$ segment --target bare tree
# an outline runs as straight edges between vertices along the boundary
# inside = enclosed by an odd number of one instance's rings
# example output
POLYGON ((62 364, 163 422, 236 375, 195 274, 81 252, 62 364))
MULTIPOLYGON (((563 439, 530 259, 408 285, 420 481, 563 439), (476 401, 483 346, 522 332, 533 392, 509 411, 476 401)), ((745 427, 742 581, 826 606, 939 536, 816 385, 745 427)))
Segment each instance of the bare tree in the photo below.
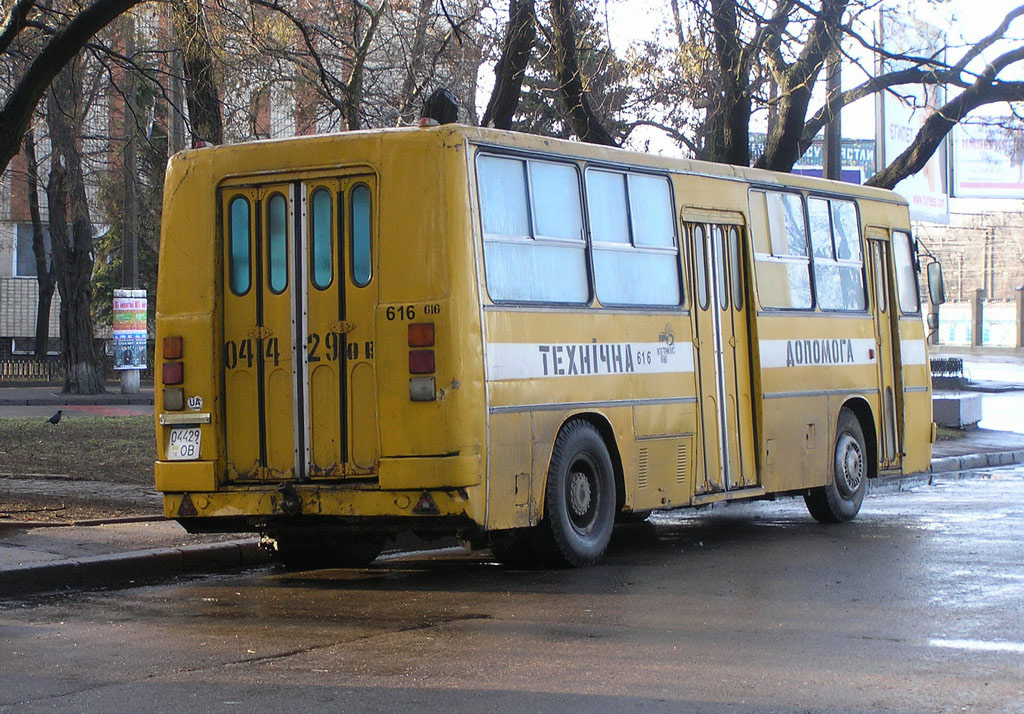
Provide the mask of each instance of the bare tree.
POLYGON ((501 54, 495 66, 495 82, 491 96, 481 120, 482 125, 503 129, 512 129, 512 120, 519 103, 523 82, 536 37, 536 19, 533 0, 511 0, 509 4, 509 18, 505 30, 501 54))
MULTIPOLYGON (((45 41, 6 98, 0 111, 0 171, 5 170, 20 148, 22 139, 30 124, 33 113, 58 73, 71 62, 94 36, 123 13, 144 0, 94 0, 91 4, 71 16, 69 21, 61 27, 44 26, 45 41)), ((0 28, 0 54, 7 52, 26 28, 34 24, 29 20, 38 9, 36 2, 20 0, 11 7, 0 28)))
POLYGON ((47 120, 52 150, 47 193, 50 216, 50 229, 57 284, 61 297, 60 324, 62 349, 61 360, 64 373, 63 392, 68 393, 93 394, 104 391, 102 361, 95 344, 92 318, 90 281, 93 269, 93 229, 77 137, 80 132, 80 93, 74 62, 57 75, 49 94, 47 104, 47 120))
POLYGON ((595 113, 585 86, 585 78, 581 71, 577 53, 577 42, 572 13, 574 0, 550 0, 550 7, 552 26, 552 61, 562 100, 571 125, 576 136, 585 142, 616 146, 616 142, 595 113))
POLYGON ((37 290, 37 308, 33 352, 37 359, 45 358, 48 350, 50 316, 53 296, 55 289, 55 267, 46 249, 39 200, 39 174, 35 143, 34 131, 30 129, 25 135, 24 146, 28 191, 28 204, 33 235, 32 245, 36 268, 37 290))

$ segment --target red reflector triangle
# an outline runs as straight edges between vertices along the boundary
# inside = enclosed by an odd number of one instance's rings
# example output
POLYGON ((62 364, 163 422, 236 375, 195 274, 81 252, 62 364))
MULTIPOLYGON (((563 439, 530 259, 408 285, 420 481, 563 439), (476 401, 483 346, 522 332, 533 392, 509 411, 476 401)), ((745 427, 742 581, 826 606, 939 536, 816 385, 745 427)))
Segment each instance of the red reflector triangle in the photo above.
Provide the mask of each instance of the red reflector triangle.
POLYGON ((188 517, 197 516, 198 513, 189 495, 186 493, 183 497, 178 509, 177 514, 180 517, 188 517))
POLYGON ((413 513, 420 514, 428 514, 435 515, 439 513, 437 506, 428 492, 423 492, 413 509, 413 513))

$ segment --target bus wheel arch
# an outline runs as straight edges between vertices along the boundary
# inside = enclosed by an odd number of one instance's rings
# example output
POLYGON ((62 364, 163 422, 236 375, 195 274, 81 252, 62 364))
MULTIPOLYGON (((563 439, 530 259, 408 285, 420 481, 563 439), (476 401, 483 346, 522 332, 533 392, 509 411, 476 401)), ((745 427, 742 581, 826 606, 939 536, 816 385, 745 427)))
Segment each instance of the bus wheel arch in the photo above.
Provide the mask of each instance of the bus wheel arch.
POLYGON ((621 467, 613 439, 609 439, 611 428, 599 415, 575 415, 562 424, 554 440, 543 490, 544 495, 543 516, 531 534, 533 550, 544 564, 558 566, 582 566, 594 563, 603 555, 611 536, 616 513, 620 505, 620 477, 621 467))
POLYGON ((878 440, 874 417, 870 406, 866 400, 860 397, 848 399, 844 404, 841 409, 849 410, 858 420, 864 437, 867 457, 867 477, 871 479, 877 477, 878 453, 878 440))

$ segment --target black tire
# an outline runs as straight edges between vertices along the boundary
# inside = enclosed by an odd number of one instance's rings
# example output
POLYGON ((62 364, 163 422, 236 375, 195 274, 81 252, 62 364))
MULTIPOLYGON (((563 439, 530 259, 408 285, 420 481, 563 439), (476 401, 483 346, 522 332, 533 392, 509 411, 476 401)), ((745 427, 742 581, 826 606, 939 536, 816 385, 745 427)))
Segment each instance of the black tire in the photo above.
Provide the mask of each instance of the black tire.
POLYGON ((825 486, 811 489, 804 495, 805 503, 812 517, 821 523, 838 523, 852 520, 859 511, 866 493, 869 469, 863 431, 858 420, 850 410, 843 408, 839 413, 829 481, 825 486))
POLYGON ((544 564, 562 567, 579 567, 593 564, 602 556, 609 543, 615 520, 616 498, 613 467, 608 450, 601 436, 590 423, 575 419, 564 426, 554 443, 545 492, 545 515, 530 539, 532 547, 544 564))
POLYGON ((296 570, 326 568, 360 568, 370 564, 382 552, 385 539, 373 536, 358 536, 346 533, 325 533, 321 534, 299 533, 279 533, 272 536, 275 546, 276 557, 289 569, 296 570))

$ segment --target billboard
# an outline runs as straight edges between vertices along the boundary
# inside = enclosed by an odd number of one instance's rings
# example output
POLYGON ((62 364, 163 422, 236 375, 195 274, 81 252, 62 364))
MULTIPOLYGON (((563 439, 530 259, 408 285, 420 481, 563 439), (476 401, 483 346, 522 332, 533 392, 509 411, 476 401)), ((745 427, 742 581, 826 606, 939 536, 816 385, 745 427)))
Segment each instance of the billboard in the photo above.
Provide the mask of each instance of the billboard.
MULTIPOLYGON (((886 91, 877 93, 881 120, 879 124, 882 165, 888 165, 910 146, 924 122, 946 101, 944 88, 935 84, 899 86, 895 91, 886 91)), ((922 170, 898 183, 894 190, 908 200, 911 219, 942 223, 949 223, 949 201, 947 182, 947 151, 945 140, 922 170)), ((909 17, 895 18, 892 13, 882 11, 880 30, 883 45, 892 56, 902 54, 923 57, 933 57, 938 62, 945 62, 946 34, 940 29, 909 17)), ((908 69, 914 64, 893 56, 882 59, 879 74, 908 69)))
POLYGON ((954 165, 954 195, 958 197, 1001 198, 1024 198, 1024 126, 1020 120, 1005 118, 992 120, 986 124, 959 124, 954 128, 953 139, 954 165))
POLYGON ((147 314, 148 310, 146 290, 115 289, 113 300, 113 334, 115 370, 140 370, 146 368, 147 314))
MULTIPOLYGON (((875 173, 875 141, 871 139, 859 139, 843 138, 840 149, 842 170, 842 181, 859 184, 875 173)), ((792 173, 821 177, 823 173, 823 139, 819 136, 814 139, 811 145, 794 166, 792 173)), ((764 152, 767 138, 765 133, 751 132, 749 140, 752 160, 759 158, 764 152)))

